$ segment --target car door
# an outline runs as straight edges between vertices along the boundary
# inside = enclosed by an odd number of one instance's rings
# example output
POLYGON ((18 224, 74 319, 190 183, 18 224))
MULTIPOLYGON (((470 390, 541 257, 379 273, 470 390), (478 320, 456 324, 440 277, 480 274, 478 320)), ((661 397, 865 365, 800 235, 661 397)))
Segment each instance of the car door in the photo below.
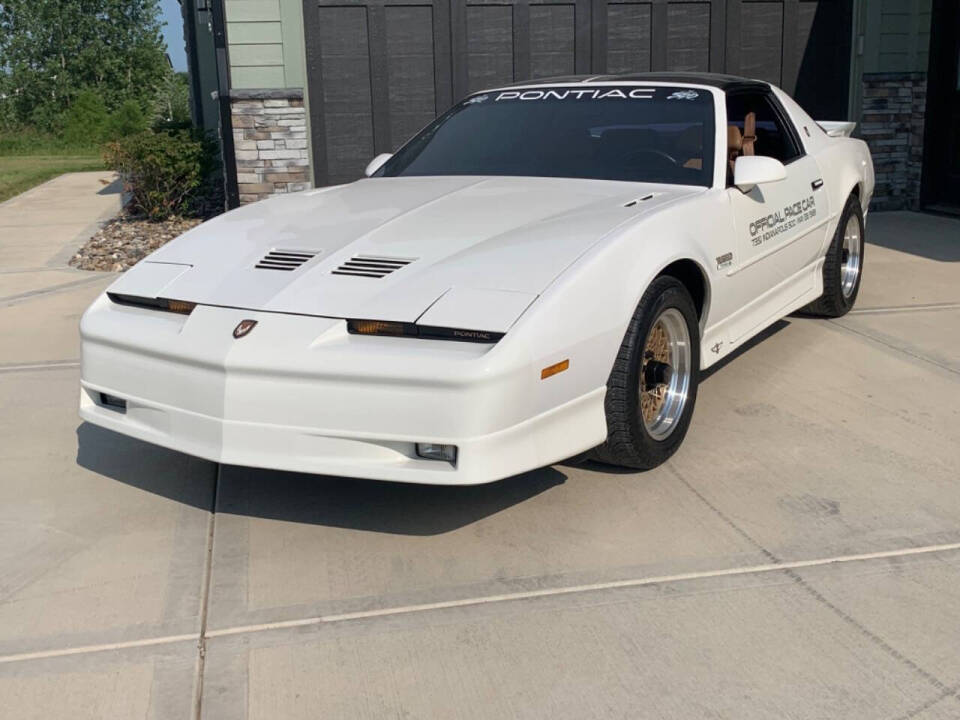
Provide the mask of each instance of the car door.
POLYGON ((733 211, 736 239, 727 275, 739 275, 738 288, 745 305, 780 286, 783 304, 789 303, 791 292, 799 296, 807 289, 802 271, 816 261, 822 248, 829 211, 822 175, 814 157, 806 154, 798 134, 771 93, 751 91, 727 94, 727 115, 730 163, 727 192, 733 211), (785 180, 756 186, 746 192, 732 185, 734 159, 741 155, 760 155, 775 158, 784 164, 787 174, 785 180), (796 280, 796 287, 791 287, 790 279, 796 280))

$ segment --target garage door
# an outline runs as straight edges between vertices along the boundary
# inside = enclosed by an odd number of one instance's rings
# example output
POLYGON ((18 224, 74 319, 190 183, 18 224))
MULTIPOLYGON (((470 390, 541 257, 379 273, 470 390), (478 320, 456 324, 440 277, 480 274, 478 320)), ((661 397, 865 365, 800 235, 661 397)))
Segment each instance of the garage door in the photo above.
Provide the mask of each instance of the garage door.
POLYGON ((817 118, 846 117, 850 50, 851 0, 657 0, 642 2, 597 0, 303 0, 315 175, 317 186, 355 180, 374 154, 392 151, 461 96, 478 89, 521 80, 567 74, 670 70, 724 72, 772 81, 788 90, 817 118))

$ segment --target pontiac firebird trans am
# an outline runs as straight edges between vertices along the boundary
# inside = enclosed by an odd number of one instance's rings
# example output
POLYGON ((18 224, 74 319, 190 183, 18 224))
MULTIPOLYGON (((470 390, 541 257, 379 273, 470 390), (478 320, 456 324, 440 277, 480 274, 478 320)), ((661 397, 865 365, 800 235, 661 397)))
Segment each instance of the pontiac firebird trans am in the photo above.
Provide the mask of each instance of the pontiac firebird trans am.
POLYGON ((420 483, 471 484, 491 481, 587 452, 600 462, 649 469, 665 461, 680 445, 692 417, 700 372, 782 317, 798 309, 832 318, 848 312, 858 296, 864 257, 864 220, 875 182, 871 158, 865 143, 849 137, 853 123, 814 121, 783 91, 764 82, 718 75, 647 74, 552 79, 477 92, 454 106, 391 155, 378 155, 357 182, 279 197, 235 210, 190 231, 149 256, 112 284, 82 316, 81 416, 92 424, 221 463, 420 483))

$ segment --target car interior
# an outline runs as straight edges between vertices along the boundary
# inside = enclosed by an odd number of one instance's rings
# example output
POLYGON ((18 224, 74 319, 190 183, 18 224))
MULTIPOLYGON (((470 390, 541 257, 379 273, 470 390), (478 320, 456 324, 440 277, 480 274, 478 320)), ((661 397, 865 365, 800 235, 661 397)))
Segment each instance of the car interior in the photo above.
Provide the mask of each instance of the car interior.
POLYGON ((731 123, 727 125, 728 169, 728 185, 733 184, 734 171, 736 159, 741 156, 752 156, 756 154, 757 139, 756 132, 756 114, 751 111, 746 114, 741 124, 731 123))
POLYGON ((386 174, 476 174, 589 178, 636 182, 650 182, 710 186, 713 180, 714 125, 712 99, 706 98, 693 102, 649 101, 637 106, 618 102, 582 103, 547 101, 533 103, 513 102, 486 105, 479 103, 459 107, 434 130, 426 133, 392 159, 382 171, 386 174))
POLYGON ((631 179, 640 167, 676 182, 695 182, 699 180, 704 168, 703 147, 703 137, 705 130, 702 124, 679 123, 675 124, 658 124, 654 126, 606 128, 594 129, 591 133, 593 140, 593 154, 596 162, 605 167, 616 168, 623 179, 631 179))
POLYGON ((755 155, 772 157, 786 164, 802 154, 796 146, 767 97, 761 94, 744 93, 727 95, 728 126, 727 131, 728 163, 728 185, 732 185, 735 163, 738 157, 755 155))

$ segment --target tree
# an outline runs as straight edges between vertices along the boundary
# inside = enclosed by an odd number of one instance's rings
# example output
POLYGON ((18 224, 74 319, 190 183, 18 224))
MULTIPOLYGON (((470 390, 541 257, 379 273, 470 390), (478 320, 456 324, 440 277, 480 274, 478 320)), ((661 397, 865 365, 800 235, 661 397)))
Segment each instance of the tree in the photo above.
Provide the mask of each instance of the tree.
POLYGON ((14 107, 14 99, 9 74, 0 66, 0 133, 7 131, 16 125, 16 113, 14 107))
POLYGON ((154 119, 157 124, 171 126, 189 126, 191 123, 189 82, 187 73, 178 73, 170 70, 159 84, 154 104, 154 119))
POLYGON ((160 28, 158 0, 0 0, 0 67, 6 70, 5 86, 20 122, 50 123, 71 105, 83 90, 92 90, 102 97, 108 110, 116 109, 127 100, 134 100, 142 107, 150 107, 157 86, 168 70, 160 28))

